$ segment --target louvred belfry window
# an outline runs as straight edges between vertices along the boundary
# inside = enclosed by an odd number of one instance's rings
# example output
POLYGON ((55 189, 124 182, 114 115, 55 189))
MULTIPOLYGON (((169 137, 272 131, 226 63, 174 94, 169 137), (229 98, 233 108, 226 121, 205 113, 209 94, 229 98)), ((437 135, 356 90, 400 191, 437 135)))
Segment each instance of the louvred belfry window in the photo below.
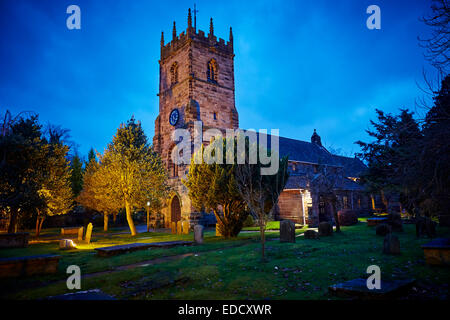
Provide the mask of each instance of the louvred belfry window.
POLYGON ((207 69, 207 80, 211 82, 217 83, 218 74, 217 73, 217 64, 215 60, 216 59, 212 59, 208 62, 207 69))

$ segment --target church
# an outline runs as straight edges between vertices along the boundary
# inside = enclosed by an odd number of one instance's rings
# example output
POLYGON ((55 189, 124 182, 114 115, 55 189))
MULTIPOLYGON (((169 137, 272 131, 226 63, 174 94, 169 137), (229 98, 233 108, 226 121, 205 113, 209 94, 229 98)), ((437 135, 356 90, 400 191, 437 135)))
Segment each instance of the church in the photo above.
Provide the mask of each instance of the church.
MULTIPOLYGON (((174 222, 189 221, 190 225, 215 223, 215 217, 212 213, 198 212, 191 204, 187 189, 182 182, 188 172, 188 165, 177 165, 173 162, 171 153, 175 145, 171 133, 178 128, 186 129, 193 133, 195 121, 202 121, 203 131, 212 128, 222 130, 239 128, 239 116, 235 103, 235 91, 233 34, 231 26, 228 41, 217 37, 214 33, 213 21, 211 17, 208 34, 196 28, 195 17, 193 22, 190 8, 187 19, 187 29, 178 35, 174 21, 171 42, 165 43, 164 33, 161 33, 159 87, 159 114, 155 121, 155 134, 153 140, 154 150, 160 154, 166 168, 173 191, 162 213, 163 224, 168 227, 174 222)), ((315 129, 309 142, 279 137, 279 156, 289 156, 289 179, 280 197, 275 220, 289 219, 297 223, 315 226, 321 221, 333 219, 329 206, 318 193, 311 190, 303 178, 307 172, 315 172, 320 164, 330 166, 341 172, 345 179, 337 187, 340 209, 350 209, 361 212, 370 208, 370 200, 363 192, 362 186, 356 182, 365 166, 359 159, 333 155, 322 145, 320 137, 315 129)))

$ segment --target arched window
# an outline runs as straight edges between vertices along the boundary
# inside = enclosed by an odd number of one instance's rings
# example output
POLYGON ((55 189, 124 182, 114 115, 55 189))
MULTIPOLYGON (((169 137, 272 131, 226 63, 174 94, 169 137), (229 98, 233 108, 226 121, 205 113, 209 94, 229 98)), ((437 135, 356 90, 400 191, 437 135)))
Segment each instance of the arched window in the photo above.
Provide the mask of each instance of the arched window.
POLYGON ((211 82, 217 83, 218 75, 217 68, 217 64, 215 59, 211 59, 208 63, 207 68, 207 80, 211 82))
POLYGON ((171 85, 173 85, 177 83, 178 81, 178 66, 177 62, 174 62, 171 67, 170 69, 170 73, 171 85))

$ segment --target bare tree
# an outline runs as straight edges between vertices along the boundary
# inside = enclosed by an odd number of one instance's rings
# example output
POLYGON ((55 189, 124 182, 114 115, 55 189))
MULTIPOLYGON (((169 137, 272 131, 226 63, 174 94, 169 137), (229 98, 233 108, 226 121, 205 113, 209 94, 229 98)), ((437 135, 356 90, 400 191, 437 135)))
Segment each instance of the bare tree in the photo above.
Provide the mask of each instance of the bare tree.
POLYGON ((446 74, 450 63, 449 59, 450 51, 449 53, 450 43, 450 5, 447 0, 434 0, 431 6, 432 12, 429 16, 422 17, 422 21, 428 26, 432 28, 431 37, 424 39, 419 39, 420 46, 426 49, 425 58, 442 73, 446 74))
POLYGON ((265 261, 265 233, 267 221, 272 217, 277 206, 279 197, 285 186, 288 178, 287 165, 288 167, 288 158, 286 157, 279 159, 279 169, 277 173, 273 175, 261 175, 261 169, 263 166, 258 160, 256 164, 250 164, 247 151, 245 158, 245 164, 237 164, 236 175, 236 181, 240 195, 244 200, 252 216, 257 219, 260 230, 262 250, 262 260, 265 261))

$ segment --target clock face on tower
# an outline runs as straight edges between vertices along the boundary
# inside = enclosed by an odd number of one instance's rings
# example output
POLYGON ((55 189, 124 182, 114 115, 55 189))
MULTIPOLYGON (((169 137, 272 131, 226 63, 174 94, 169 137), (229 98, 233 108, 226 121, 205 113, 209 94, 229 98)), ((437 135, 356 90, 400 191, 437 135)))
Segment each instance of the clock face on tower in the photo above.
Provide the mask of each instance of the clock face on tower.
POLYGON ((173 126, 175 126, 177 123, 179 119, 179 113, 178 109, 173 109, 170 114, 169 121, 169 123, 173 126))

